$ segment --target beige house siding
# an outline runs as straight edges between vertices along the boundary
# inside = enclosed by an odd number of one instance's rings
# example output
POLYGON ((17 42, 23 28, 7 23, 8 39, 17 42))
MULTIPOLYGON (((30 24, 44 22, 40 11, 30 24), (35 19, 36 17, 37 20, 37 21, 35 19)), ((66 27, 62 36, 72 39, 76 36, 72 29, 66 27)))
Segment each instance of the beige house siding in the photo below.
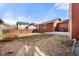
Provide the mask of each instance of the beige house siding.
POLYGON ((20 30, 24 29, 29 25, 18 25, 18 29, 20 30))
POLYGON ((0 35, 2 35, 2 30, 3 26, 4 25, 0 24, 0 35))

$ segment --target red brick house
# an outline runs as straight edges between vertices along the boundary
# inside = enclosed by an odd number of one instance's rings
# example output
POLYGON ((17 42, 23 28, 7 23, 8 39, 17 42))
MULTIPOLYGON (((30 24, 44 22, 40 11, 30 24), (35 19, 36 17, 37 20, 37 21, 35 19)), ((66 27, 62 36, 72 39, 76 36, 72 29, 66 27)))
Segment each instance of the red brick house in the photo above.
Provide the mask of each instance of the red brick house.
POLYGON ((63 21, 62 21, 57 24, 57 30, 55 31, 64 32, 68 32, 68 28, 69 20, 68 19, 63 21))
POLYGON ((68 31, 69 25, 68 27, 69 23, 69 19, 62 21, 60 21, 62 20, 58 18, 56 19, 47 21, 42 23, 38 25, 38 32, 68 32, 69 30, 68 31))
POLYGON ((79 3, 74 3, 70 4, 70 37, 72 38, 79 39, 79 3))
POLYGON ((56 30, 57 23, 58 23, 62 20, 58 18, 57 19, 49 20, 51 21, 46 21, 38 25, 38 30, 37 28, 38 32, 52 32, 56 30))

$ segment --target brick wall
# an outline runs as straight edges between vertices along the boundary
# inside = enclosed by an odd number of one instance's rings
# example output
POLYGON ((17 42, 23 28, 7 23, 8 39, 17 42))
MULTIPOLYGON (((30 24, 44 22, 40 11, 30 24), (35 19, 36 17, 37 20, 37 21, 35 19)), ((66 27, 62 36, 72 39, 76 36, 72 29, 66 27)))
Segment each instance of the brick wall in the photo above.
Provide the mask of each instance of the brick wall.
POLYGON ((57 31, 64 32, 68 32, 68 22, 61 22, 63 23, 58 23, 57 26, 57 31))
POLYGON ((43 25, 44 24, 39 24, 41 25, 37 25, 39 26, 38 31, 39 32, 44 32, 43 25))
POLYGON ((43 24, 41 24, 39 26, 38 32, 53 32, 53 22, 49 23, 43 24))
POLYGON ((72 31, 71 35, 73 39, 74 38, 79 39, 79 3, 72 3, 72 20, 71 18, 72 22, 71 24, 72 26, 71 30, 72 29, 71 33, 72 31))
POLYGON ((53 28, 53 21, 52 23, 48 23, 47 22, 45 31, 48 32, 53 32, 54 31, 53 28))

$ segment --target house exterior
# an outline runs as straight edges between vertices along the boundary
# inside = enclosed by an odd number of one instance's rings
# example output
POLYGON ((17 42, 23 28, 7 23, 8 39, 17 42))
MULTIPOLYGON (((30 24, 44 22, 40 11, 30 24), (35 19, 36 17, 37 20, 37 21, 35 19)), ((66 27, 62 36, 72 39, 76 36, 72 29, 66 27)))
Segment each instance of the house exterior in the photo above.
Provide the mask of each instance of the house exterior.
POLYGON ((2 35, 2 31, 4 20, 3 22, 0 18, 0 35, 2 35))
POLYGON ((0 35, 5 34, 8 32, 10 32, 8 31, 14 28, 14 27, 6 23, 1 19, 0 20, 0 35))
POLYGON ((6 23, 4 23, 3 26, 3 30, 5 30, 14 29, 15 27, 15 25, 10 25, 6 23))
POLYGON ((28 29, 36 29, 36 26, 32 25, 28 26, 28 29))
POLYGON ((38 27, 38 32, 53 32, 53 22, 49 23, 43 24, 40 24, 38 27))
POLYGON ((17 24, 16 25, 18 30, 22 30, 26 28, 26 27, 30 25, 29 23, 25 22, 17 22, 17 24))
POLYGON ((68 31, 69 19, 62 21, 57 24, 57 30, 55 31, 64 32, 68 32, 68 31))
POLYGON ((29 32, 29 29, 31 33, 36 32, 38 31, 35 31, 37 28, 36 24, 32 23, 30 25, 26 27, 28 30, 29 32))
POLYGON ((3 26, 2 30, 3 34, 7 34, 9 32, 14 29, 16 29, 16 25, 10 25, 6 23, 4 23, 3 26))
POLYGON ((70 4, 70 35, 71 39, 79 39, 79 3, 74 3, 70 4))
POLYGON ((38 25, 38 32, 54 32, 56 29, 57 23, 61 21, 61 19, 59 18, 55 19, 49 21, 46 21, 38 25))

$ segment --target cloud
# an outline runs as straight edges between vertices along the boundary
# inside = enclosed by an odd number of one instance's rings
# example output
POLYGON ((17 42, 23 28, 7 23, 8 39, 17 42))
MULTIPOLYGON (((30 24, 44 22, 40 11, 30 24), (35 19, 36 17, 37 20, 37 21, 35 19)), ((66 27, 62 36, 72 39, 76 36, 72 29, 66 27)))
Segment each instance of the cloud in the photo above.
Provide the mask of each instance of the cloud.
POLYGON ((16 21, 8 18, 3 20, 5 21, 4 22, 11 25, 16 24, 16 21))
POLYGON ((17 16, 16 20, 19 21, 23 21, 25 19, 24 16, 17 16))
POLYGON ((69 4, 67 3, 57 3, 53 5, 56 7, 57 7, 57 9, 65 10, 68 11, 69 9, 69 4))
POLYGON ((17 16, 16 21, 20 21, 25 22, 27 21, 27 18, 23 16, 17 16))
POLYGON ((8 10, 10 11, 6 11, 4 14, 4 17, 3 18, 4 22, 10 24, 10 25, 15 24, 16 24, 17 21, 26 22, 30 22, 30 24, 32 20, 33 21, 32 17, 30 16, 16 15, 18 16, 14 17, 12 11, 8 10))
POLYGON ((15 24, 16 24, 16 22, 12 16, 12 12, 10 11, 6 11, 4 15, 4 19, 3 17, 4 22, 10 24, 10 25, 15 24))
POLYGON ((28 22, 30 23, 34 21, 32 17, 30 16, 24 16, 20 15, 22 16, 17 16, 16 21, 28 22))

